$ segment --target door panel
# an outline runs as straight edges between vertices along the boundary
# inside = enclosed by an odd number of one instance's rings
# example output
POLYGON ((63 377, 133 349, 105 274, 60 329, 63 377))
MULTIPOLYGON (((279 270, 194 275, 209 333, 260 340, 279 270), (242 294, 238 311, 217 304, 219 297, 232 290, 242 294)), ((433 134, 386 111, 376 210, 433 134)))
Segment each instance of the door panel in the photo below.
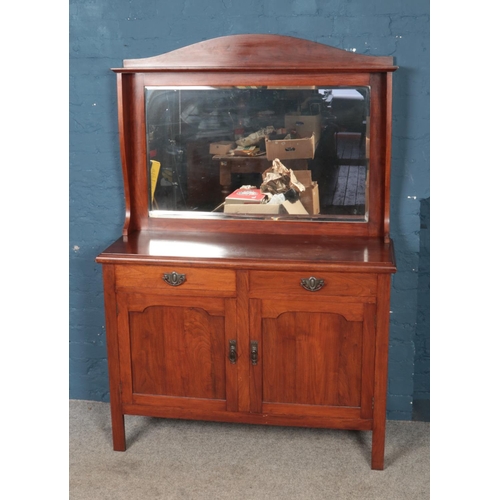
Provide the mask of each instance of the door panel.
POLYGON ((154 294, 148 295, 117 292, 120 369, 122 382, 121 391, 123 402, 127 404, 169 406, 197 409, 233 410, 237 402, 237 389, 235 385, 237 365, 231 364, 228 358, 230 334, 235 331, 236 312, 234 299, 212 297, 181 298, 154 294))
POLYGON ((132 374, 132 393, 214 399, 225 399, 224 317, 211 317, 204 309, 181 307, 154 306, 146 308, 143 312, 130 312, 130 331, 132 374))
POLYGON ((317 301, 311 304, 286 301, 289 311, 275 314, 280 308, 269 301, 253 299, 251 307, 252 314, 261 315, 253 323, 251 335, 259 344, 259 363, 252 367, 253 388, 251 409, 255 412, 332 416, 344 416, 348 418, 366 418, 371 414, 372 380, 373 360, 367 349, 371 344, 374 333, 373 322, 367 315, 374 311, 373 304, 352 304, 336 305, 328 310, 328 303, 317 301), (342 315, 342 306, 346 313, 342 315), (295 310, 290 310, 291 304, 295 310))
POLYGON ((276 319, 263 319, 263 402, 270 402, 346 406, 360 406, 361 388, 361 368, 362 322, 349 322, 337 314, 295 312, 282 314, 276 319))

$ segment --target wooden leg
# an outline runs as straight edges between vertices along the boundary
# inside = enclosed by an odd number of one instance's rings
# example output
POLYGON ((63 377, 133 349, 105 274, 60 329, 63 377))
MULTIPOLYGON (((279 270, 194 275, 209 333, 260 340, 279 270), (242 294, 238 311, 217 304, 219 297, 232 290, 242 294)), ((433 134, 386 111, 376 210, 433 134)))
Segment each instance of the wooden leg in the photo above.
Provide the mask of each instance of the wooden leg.
POLYGON ((371 468, 374 470, 384 470, 385 437, 385 415, 383 420, 378 422, 374 420, 374 426, 372 434, 372 457, 371 468))
POLYGON ((125 429, 124 420, 124 416, 119 409, 115 409, 113 404, 111 404, 111 419, 112 429, 113 447, 114 451, 125 451, 126 449, 125 429))
POLYGON ((375 347, 375 368, 374 391, 373 423, 372 442, 372 469, 377 470, 384 470, 384 463, 386 420, 386 411, 387 389, 389 333, 389 308, 390 286, 390 275, 379 275, 378 280, 377 328, 375 347))
POLYGON ((117 306, 114 292, 115 280, 115 270, 114 265, 103 265, 104 294, 106 321, 106 332, 110 394, 111 418, 113 442, 113 447, 115 451, 125 451, 126 446, 125 437, 124 417, 121 405, 121 393, 119 365, 118 330, 116 316, 117 306))

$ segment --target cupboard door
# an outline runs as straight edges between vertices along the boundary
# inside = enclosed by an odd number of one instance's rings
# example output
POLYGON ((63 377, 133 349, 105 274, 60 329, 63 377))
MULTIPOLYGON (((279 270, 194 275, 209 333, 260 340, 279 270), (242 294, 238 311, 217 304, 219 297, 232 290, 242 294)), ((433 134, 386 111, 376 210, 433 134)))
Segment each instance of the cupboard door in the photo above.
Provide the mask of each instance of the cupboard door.
POLYGON ((125 403, 217 410, 230 409, 235 398, 231 376, 233 367, 228 360, 229 352, 229 336, 226 331, 234 331, 235 309, 234 299, 202 298, 191 299, 119 294, 118 307, 120 358, 122 385, 122 396, 125 403))
POLYGON ((254 319, 250 332, 251 344, 258 350, 251 367, 252 387, 251 401, 252 411, 278 415, 353 418, 371 418, 372 409, 374 352, 375 305, 371 303, 335 303, 323 301, 283 300, 277 301, 251 299, 251 315, 254 319))

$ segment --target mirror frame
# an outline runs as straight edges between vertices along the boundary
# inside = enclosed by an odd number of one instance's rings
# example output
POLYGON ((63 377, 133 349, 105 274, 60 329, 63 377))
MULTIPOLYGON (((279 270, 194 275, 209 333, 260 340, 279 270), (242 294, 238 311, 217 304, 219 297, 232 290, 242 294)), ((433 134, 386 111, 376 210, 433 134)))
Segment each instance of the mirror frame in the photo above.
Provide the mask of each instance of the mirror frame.
POLYGON ((389 238, 389 218, 392 109, 392 72, 397 69, 391 56, 367 56, 298 38, 276 35, 231 35, 201 42, 149 58, 123 60, 123 67, 113 69, 117 78, 118 117, 125 200, 125 218, 122 235, 141 230, 157 231, 172 230, 178 231, 283 234, 288 233, 389 238), (370 177, 366 202, 369 209, 368 222, 289 220, 204 218, 195 213, 187 217, 173 213, 171 217, 156 218, 149 215, 148 170, 145 164, 147 155, 145 112, 145 86, 269 86, 290 87, 311 86, 370 86, 370 177))

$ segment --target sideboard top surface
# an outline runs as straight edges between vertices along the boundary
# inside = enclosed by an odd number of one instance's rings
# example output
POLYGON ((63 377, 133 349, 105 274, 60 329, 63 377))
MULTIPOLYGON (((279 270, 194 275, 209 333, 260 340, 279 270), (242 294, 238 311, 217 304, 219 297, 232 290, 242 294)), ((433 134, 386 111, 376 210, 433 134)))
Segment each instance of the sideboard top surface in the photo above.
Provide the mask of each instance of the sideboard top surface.
POLYGON ((143 263, 147 264, 189 261, 193 265, 218 265, 222 267, 237 268, 242 267, 281 270, 310 267, 315 265, 341 271, 380 272, 396 272, 392 240, 387 243, 378 238, 360 238, 296 235, 267 235, 218 233, 145 231, 137 231, 116 241, 97 257, 98 263, 143 263))

